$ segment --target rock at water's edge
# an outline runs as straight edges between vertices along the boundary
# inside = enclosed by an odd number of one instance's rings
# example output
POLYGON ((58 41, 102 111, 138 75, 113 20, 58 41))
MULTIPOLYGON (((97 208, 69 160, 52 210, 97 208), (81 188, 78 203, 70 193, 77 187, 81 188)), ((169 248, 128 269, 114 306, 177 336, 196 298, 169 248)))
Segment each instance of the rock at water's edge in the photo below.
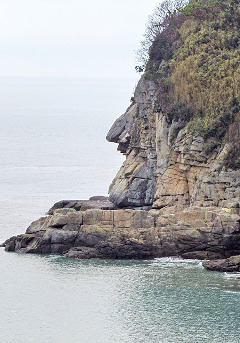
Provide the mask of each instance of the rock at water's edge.
POLYGON ((240 272, 240 255, 236 255, 238 256, 231 256, 230 258, 217 260, 207 261, 202 264, 204 268, 211 271, 226 272, 240 272))
POLYGON ((54 210, 53 214, 39 219, 30 225, 25 234, 10 238, 4 244, 6 251, 12 251, 28 253, 53 254, 58 254, 74 258, 100 258, 123 259, 141 259, 172 256, 180 256, 184 258, 209 259, 224 258, 240 254, 240 216, 215 208, 189 208, 179 212, 168 208, 164 210, 148 210, 125 209, 109 210, 96 208, 77 211, 73 208, 59 208, 54 210))

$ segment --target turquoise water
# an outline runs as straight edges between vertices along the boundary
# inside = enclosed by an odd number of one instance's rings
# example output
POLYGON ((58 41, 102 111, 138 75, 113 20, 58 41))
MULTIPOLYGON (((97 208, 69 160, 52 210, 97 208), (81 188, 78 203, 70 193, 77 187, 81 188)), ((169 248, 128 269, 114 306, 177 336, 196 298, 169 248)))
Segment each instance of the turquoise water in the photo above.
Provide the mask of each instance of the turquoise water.
MULTIPOLYGON (((54 256, 23 255, 11 253, 6 253, 5 264, 1 266, 0 270, 2 280, 1 297, 1 313, 0 321, 2 342, 15 342, 36 343, 40 342, 57 343, 61 342, 72 343, 82 342, 91 343, 135 343, 146 342, 151 343, 162 342, 166 343, 185 342, 210 342, 235 343, 239 342, 239 320, 240 280, 229 274, 212 273, 205 271, 197 261, 185 261, 169 259, 162 259, 151 261, 108 261, 94 260, 90 261, 70 260, 54 256)), ((5 253, 0 251, 1 258, 5 253)))
MULTIPOLYGON (((57 256, 44 256, 7 253, 0 249, 0 335, 2 343, 176 343, 180 342, 195 343, 205 342, 235 343, 240 342, 239 329, 240 274, 223 274, 204 271, 199 261, 185 261, 168 258, 150 261, 104 261, 98 260, 86 261, 65 259, 57 256)), ((123 161, 123 157, 116 150, 116 145, 105 142, 105 137, 110 126, 129 104, 134 85, 133 80, 34 79, 12 79, 0 79, 0 206, 1 210, 0 231, 0 243, 12 235, 23 233, 31 221, 42 215, 57 201, 63 199, 86 199, 93 195, 107 195, 108 186, 123 161)))

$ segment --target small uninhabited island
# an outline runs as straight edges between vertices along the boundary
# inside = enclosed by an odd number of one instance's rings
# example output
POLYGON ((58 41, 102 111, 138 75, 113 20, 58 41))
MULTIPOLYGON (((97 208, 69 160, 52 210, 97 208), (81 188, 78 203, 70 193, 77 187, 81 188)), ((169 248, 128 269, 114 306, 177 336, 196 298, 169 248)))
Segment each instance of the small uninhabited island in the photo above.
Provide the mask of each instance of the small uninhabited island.
POLYGON ((144 67, 136 67, 143 73, 127 110, 113 125, 107 135, 107 141, 118 143, 118 150, 125 155, 126 159, 109 188, 109 198, 101 197, 93 197, 88 200, 60 201, 49 210, 48 215, 33 222, 23 234, 9 239, 2 245, 6 250, 25 253, 58 254, 71 258, 138 259, 172 256, 195 259, 208 260, 202 264, 207 270, 226 271, 240 271, 240 68, 240 9, 239 1, 194 1, 190 2, 181 9, 170 12, 161 23, 161 28, 155 37, 149 50, 149 58, 144 67))

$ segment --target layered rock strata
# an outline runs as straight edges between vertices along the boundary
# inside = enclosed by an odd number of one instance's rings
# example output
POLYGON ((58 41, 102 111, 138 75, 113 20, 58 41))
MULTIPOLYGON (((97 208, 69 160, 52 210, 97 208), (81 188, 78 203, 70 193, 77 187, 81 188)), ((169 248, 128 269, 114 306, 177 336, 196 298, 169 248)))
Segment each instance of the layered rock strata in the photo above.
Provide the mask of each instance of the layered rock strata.
POLYGON ((159 91, 156 84, 142 77, 136 89, 132 105, 127 109, 126 113, 116 120, 106 138, 111 142, 115 142, 119 144, 118 150, 127 156, 125 161, 109 188, 110 200, 118 206, 122 207, 151 206, 155 208, 162 208, 166 206, 177 206, 181 207, 192 206, 200 206, 207 207, 212 206, 228 208, 239 207, 240 203, 240 170, 225 169, 224 160, 231 149, 231 145, 227 143, 215 149, 211 148, 211 141, 206 141, 201 137, 194 137, 187 132, 185 120, 169 120, 168 113, 164 113, 161 109, 159 97, 159 91))
POLYGON ((73 258, 102 258, 121 259, 129 258, 142 259, 169 256, 180 256, 184 258, 213 259, 227 257, 240 254, 240 216, 232 211, 213 208, 205 209, 196 207, 178 212, 173 209, 157 210, 153 209, 149 211, 144 210, 122 209, 115 210, 89 209, 82 211, 77 211, 72 208, 63 208, 55 209, 51 215, 41 218, 30 225, 25 234, 10 238, 4 244, 6 250, 27 253, 58 254, 73 258))
POLYGON ((63 200, 56 203, 51 207, 47 213, 47 214, 52 215, 56 209, 66 209, 71 208, 76 210, 77 211, 83 211, 89 209, 107 209, 105 210, 115 209, 116 207, 109 199, 108 197, 100 196, 94 196, 87 200, 63 200))
POLYGON ((154 200, 157 177, 156 170, 157 166, 156 140, 156 121, 154 107, 156 98, 154 83, 150 82, 139 82, 135 94, 132 104, 122 116, 117 119, 108 133, 107 138, 108 141, 118 143, 118 150, 122 153, 126 155, 126 159, 118 173, 109 188, 110 196, 110 200, 118 206, 122 207, 151 206, 154 200))

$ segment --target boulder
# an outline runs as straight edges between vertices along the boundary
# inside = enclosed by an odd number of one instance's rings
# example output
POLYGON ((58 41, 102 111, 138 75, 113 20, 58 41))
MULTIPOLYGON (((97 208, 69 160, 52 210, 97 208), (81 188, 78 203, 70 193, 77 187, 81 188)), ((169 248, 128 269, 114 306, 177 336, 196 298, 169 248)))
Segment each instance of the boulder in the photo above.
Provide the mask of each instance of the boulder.
POLYGON ((84 211, 87 209, 97 208, 102 209, 115 209, 116 207, 109 199, 108 197, 100 196, 94 196, 87 200, 63 200, 56 203, 49 209, 47 213, 48 215, 52 215, 56 209, 66 209, 70 208, 75 210, 78 211, 84 211))
POLYGON ((230 258, 224 259, 215 260, 203 262, 202 264, 204 268, 211 271, 226 272, 240 272, 240 255, 236 255, 238 256, 231 256, 230 258))

